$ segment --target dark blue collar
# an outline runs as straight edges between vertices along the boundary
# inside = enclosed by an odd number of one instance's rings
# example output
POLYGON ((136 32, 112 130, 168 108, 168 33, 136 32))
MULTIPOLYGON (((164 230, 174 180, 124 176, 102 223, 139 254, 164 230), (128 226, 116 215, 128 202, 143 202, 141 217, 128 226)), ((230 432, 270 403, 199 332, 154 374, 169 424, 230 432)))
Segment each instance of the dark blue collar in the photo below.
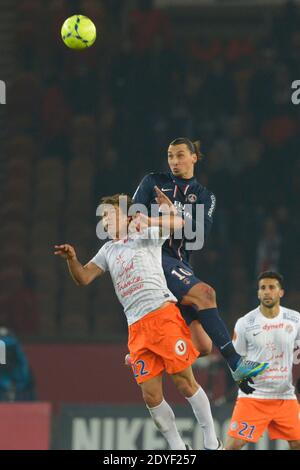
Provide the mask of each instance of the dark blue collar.
POLYGON ((169 175, 173 181, 174 182, 177 184, 190 184, 196 181, 196 177, 194 175, 192 178, 186 179, 175 176, 172 172, 169 172, 169 175))

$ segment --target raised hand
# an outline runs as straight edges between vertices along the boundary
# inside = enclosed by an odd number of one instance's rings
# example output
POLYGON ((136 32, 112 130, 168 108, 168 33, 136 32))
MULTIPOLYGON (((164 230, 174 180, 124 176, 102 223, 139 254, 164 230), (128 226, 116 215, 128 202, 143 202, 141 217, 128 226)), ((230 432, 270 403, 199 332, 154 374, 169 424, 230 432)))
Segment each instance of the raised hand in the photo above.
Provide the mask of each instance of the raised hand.
POLYGON ((74 247, 68 244, 65 244, 61 245, 56 245, 54 246, 55 250, 53 254, 58 255, 65 259, 69 260, 76 259, 76 253, 74 247))
POLYGON ((139 212, 134 216, 133 216, 131 224, 134 226, 137 231, 142 231, 150 226, 150 218, 146 215, 140 212, 139 212))
POLYGON ((156 201, 159 205, 161 207, 162 205, 165 213, 165 209, 169 208, 169 213, 176 213, 176 209, 174 205, 170 199, 156 186, 154 187, 156 194, 156 201))

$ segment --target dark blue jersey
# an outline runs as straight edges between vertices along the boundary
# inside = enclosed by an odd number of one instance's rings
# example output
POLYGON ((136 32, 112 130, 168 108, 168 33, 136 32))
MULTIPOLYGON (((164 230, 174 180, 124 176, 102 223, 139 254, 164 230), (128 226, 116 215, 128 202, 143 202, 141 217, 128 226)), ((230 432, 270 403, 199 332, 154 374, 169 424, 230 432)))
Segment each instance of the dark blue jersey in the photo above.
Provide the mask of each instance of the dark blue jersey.
MULTIPOLYGON (((206 240, 211 228, 213 221, 213 215, 216 203, 215 195, 210 191, 199 183, 195 177, 188 179, 179 178, 170 173, 151 173, 145 176, 138 187, 133 197, 134 202, 143 204, 147 207, 149 211, 152 204, 157 204, 155 199, 156 195, 154 188, 156 185, 168 197, 183 215, 187 203, 191 209, 192 227, 196 234, 200 227, 197 227, 196 215, 196 204, 204 204, 204 240, 206 240)), ((189 253, 186 247, 187 240, 183 237, 180 241, 172 237, 163 244, 163 254, 171 256, 188 263, 189 259, 189 253)))

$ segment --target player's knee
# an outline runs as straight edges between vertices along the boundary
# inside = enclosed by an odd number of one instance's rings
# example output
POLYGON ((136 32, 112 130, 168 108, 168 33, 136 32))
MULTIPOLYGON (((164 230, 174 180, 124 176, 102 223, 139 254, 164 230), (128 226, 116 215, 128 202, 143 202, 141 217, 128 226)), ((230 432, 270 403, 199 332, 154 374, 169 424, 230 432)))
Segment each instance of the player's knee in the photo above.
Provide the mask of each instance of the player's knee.
POLYGON ((210 355, 212 351, 212 343, 204 346, 201 345, 198 349, 198 350, 200 353, 200 357, 204 357, 210 355))
POLYGON ((231 437, 227 439, 226 446, 225 445, 226 450, 235 450, 237 451, 242 449, 242 448, 248 443, 240 439, 231 438, 231 437))
POLYGON ((296 440, 298 441, 290 441, 289 444, 291 450, 300 450, 300 440, 296 440))
POLYGON ((200 357, 203 357, 209 355, 212 351, 212 342, 206 341, 208 342, 204 343, 200 341, 197 340, 197 338, 193 338, 193 341, 194 345, 200 354, 200 357))
POLYGON ((157 406, 162 402, 163 398, 162 393, 161 395, 160 391, 150 390, 143 390, 143 393, 142 391, 144 401, 148 408, 152 408, 157 406))
POLYGON ((216 301, 216 293, 214 289, 210 286, 207 284, 203 284, 205 283, 198 285, 198 294, 200 302, 202 302, 208 304, 215 305, 216 301))
POLYGON ((184 396, 185 397, 190 397, 194 395, 198 389, 199 387, 194 377, 178 376, 173 380, 175 381, 175 385, 180 394, 184 396))

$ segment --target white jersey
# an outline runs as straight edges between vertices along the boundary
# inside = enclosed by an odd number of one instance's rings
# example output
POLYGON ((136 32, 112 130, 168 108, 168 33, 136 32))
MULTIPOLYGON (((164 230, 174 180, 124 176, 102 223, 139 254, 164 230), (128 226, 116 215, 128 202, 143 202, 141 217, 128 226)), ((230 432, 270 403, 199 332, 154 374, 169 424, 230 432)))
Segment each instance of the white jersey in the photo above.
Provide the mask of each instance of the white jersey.
POLYGON ((237 320, 235 328, 233 343, 238 353, 243 356, 252 361, 262 362, 265 361, 269 363, 269 368, 261 375, 254 379, 255 387, 256 391, 249 395, 239 391, 239 397, 273 399, 296 399, 294 388, 292 382, 292 373, 294 354, 295 348, 300 346, 300 316, 299 312, 288 309, 284 307, 280 307, 280 313, 276 317, 271 319, 264 316, 259 307, 237 320))
POLYGON ((140 233, 135 233, 127 238, 117 241, 112 240, 105 243, 96 255, 91 261, 104 271, 109 271, 112 279, 117 296, 124 309, 124 312, 127 318, 128 325, 132 324, 139 320, 150 312, 155 310, 167 301, 177 302, 176 297, 168 290, 162 266, 162 245, 169 235, 161 236, 159 227, 150 227, 140 233))

